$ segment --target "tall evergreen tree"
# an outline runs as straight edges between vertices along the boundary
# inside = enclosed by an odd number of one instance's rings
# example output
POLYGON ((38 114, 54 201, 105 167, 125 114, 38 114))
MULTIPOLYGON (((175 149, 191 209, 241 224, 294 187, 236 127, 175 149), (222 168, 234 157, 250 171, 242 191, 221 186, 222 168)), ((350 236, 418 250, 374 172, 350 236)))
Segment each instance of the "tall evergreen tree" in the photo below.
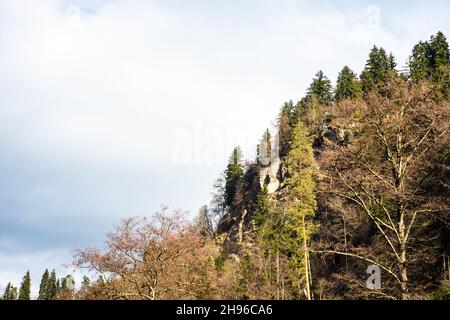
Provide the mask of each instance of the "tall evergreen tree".
POLYGON ((391 76, 395 74, 395 65, 396 67, 395 59, 392 54, 388 56, 385 50, 376 46, 374 46, 371 51, 366 66, 361 75, 361 79, 362 89, 364 93, 368 93, 373 90, 380 90, 384 86, 386 82, 391 76))
POLYGON ((264 185, 259 192, 257 198, 257 206, 255 214, 254 222, 257 229, 264 224, 269 215, 270 209, 270 202, 268 192, 267 185, 264 185))
POLYGON ((67 290, 67 279, 68 278, 64 277, 62 278, 61 279, 61 292, 63 292, 67 290))
POLYGON ((290 259, 293 270, 298 276, 303 287, 305 293, 305 297, 309 300, 312 298, 311 293, 311 276, 309 256, 309 243, 314 227, 313 221, 317 208, 317 203, 315 193, 316 182, 314 168, 314 158, 312 146, 308 138, 308 130, 301 121, 294 129, 291 144, 291 150, 286 159, 286 164, 288 177, 285 181, 285 195, 288 206, 287 210, 289 215, 288 222, 286 228, 291 235, 289 248, 293 251, 290 259))
POLYGON ((436 98, 442 98, 446 99, 450 97, 450 53, 448 41, 442 32, 438 32, 436 35, 431 37, 429 41, 425 42, 419 42, 414 48, 409 61, 410 77, 412 80, 416 82, 425 80, 430 81, 434 84, 434 93, 436 98))
POLYGON ((285 157, 288 153, 290 137, 291 136, 292 124, 295 120, 294 109, 294 104, 292 100, 283 104, 278 118, 277 129, 278 127, 279 149, 280 157, 285 157))
POLYGON ((347 99, 355 99, 360 98, 362 93, 361 86, 356 74, 346 65, 339 74, 337 80, 337 84, 335 92, 335 101, 341 101, 347 99))
POLYGON ((388 59, 389 67, 391 71, 395 70, 396 66, 397 68, 397 63, 395 58, 393 54, 391 53, 390 52, 388 59))
POLYGON ((46 269, 42 277, 40 285, 38 300, 46 300, 46 295, 49 278, 49 274, 48 269, 46 269))
POLYGON ((323 71, 319 71, 315 76, 307 92, 307 100, 311 100, 315 97, 319 102, 319 103, 323 105, 329 105, 332 101, 332 88, 331 81, 324 75, 323 71))
POLYGON ((50 275, 48 282, 46 293, 46 300, 53 300, 56 298, 58 289, 57 288, 57 279, 55 270, 53 270, 50 275))
POLYGON ((432 36, 430 40, 426 42, 419 42, 413 49, 409 64, 411 79, 415 81, 427 80, 431 80, 435 82, 442 82, 445 75, 446 69, 450 64, 450 54, 448 41, 442 32, 438 32, 435 36, 432 36))
POLYGON ((10 299, 8 300, 17 300, 18 298, 18 288, 14 286, 11 286, 10 295, 10 299))
POLYGON ((9 282, 6 287, 5 290, 3 297, 3 300, 17 300, 18 296, 18 291, 16 287, 15 287, 9 282))
POLYGON ((270 160, 272 155, 272 143, 271 139, 272 139, 269 129, 266 129, 257 148, 257 154, 258 162, 262 165, 266 165, 270 164, 270 160))
POLYGON ((57 293, 58 294, 62 292, 63 291, 61 283, 61 279, 58 278, 56 283, 57 293))
POLYGON ((236 283, 236 290, 237 298, 244 300, 249 300, 249 294, 251 279, 252 273, 253 275, 254 266, 252 262, 249 254, 245 254, 242 258, 240 262, 239 268, 237 272, 236 283))
POLYGON ((28 271, 23 278, 23 279, 19 292, 19 300, 31 300, 31 279, 29 271, 28 271))
POLYGON ((9 299, 11 292, 11 288, 12 286, 10 282, 6 285, 5 291, 3 295, 3 300, 11 300, 9 299))
POLYGON ((446 38, 442 32, 438 32, 435 36, 431 37, 430 44, 431 49, 432 53, 432 61, 431 63, 433 71, 432 80, 437 86, 435 90, 438 96, 440 96, 445 99, 450 98, 450 56, 449 45, 446 38))
POLYGON ((243 164, 243 156, 240 147, 236 147, 233 151, 230 157, 228 165, 225 174, 225 203, 227 207, 232 208, 234 207, 234 202, 236 194, 243 182, 244 175, 243 164))
POLYGON ((430 40, 430 45, 432 53, 432 60, 431 64, 433 69, 437 69, 442 66, 446 66, 450 64, 450 56, 449 45, 447 40, 445 36, 442 32, 437 32, 436 36, 432 36, 430 40))
POLYGON ((430 79, 432 74, 432 52, 430 44, 427 42, 421 42, 414 46, 410 59, 409 64, 410 72, 410 76, 412 80, 417 81, 428 79, 430 79))

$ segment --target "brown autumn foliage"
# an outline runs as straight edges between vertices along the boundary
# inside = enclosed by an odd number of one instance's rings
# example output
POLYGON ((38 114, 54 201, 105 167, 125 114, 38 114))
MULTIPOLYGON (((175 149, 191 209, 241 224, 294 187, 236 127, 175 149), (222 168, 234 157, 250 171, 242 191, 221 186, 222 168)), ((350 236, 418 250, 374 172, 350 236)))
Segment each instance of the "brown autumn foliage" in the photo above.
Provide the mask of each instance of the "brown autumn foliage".
POLYGON ((233 258, 225 259, 223 265, 217 266, 217 258, 221 256, 220 247, 214 242, 201 235, 196 228, 186 222, 182 213, 178 211, 170 214, 165 209, 156 213, 150 219, 144 218, 131 218, 123 220, 112 233, 108 234, 104 250, 93 248, 76 251, 74 266, 84 268, 103 276, 105 282, 93 284, 79 291, 76 299, 140 300, 195 299, 235 299, 239 263, 233 258))
POLYGON ((350 143, 344 146, 329 147, 322 152, 320 163, 323 176, 319 189, 322 225, 318 252, 324 255, 320 263, 345 266, 345 272, 332 273, 324 271, 337 285, 345 277, 345 288, 334 288, 337 292, 350 291, 357 298, 377 297, 384 298, 418 298, 437 285, 442 255, 445 249, 441 240, 443 230, 448 230, 450 220, 448 196, 448 180, 450 105, 448 101, 436 101, 429 86, 423 83, 415 85, 397 77, 387 84, 385 96, 375 93, 368 95, 364 101, 345 102, 336 116, 351 134, 350 143), (368 264, 377 264, 385 274, 383 288, 369 293, 361 279, 368 264), (355 117, 347 118, 355 110, 362 118, 355 123, 355 117))
POLYGON ((151 220, 144 218, 131 218, 123 220, 121 224, 117 226, 114 232, 109 234, 104 252, 98 249, 77 250, 75 264, 79 267, 96 271, 106 277, 105 287, 109 298, 116 299, 140 299, 197 298, 201 298, 203 294, 208 292, 208 284, 202 277, 202 271, 208 262, 201 253, 205 241, 189 226, 185 222, 181 213, 177 212, 172 215, 167 215, 164 211, 155 214, 151 220))

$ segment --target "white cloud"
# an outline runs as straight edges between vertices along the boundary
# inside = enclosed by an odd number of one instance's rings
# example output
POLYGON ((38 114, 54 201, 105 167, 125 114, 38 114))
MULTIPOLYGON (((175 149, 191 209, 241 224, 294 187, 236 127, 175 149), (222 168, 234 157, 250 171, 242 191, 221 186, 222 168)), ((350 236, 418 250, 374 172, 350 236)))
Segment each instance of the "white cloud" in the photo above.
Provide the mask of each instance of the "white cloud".
MULTIPOLYGON (((300 97, 315 72, 321 68, 333 78, 344 64, 349 64, 358 71, 362 68, 369 49, 374 43, 387 46, 389 50, 406 52, 397 43, 398 38, 383 28, 380 7, 372 4, 362 11, 336 9, 332 6, 315 6, 293 1, 276 2, 236 1, 235 6, 222 4, 226 9, 209 7, 206 12, 159 5, 154 2, 142 1, 107 3, 92 14, 73 6, 61 7, 57 1, 36 1, 3 1, 0 9, 11 17, 2 23, 2 84, 3 106, 1 112, 2 135, 15 139, 18 146, 37 152, 50 153, 77 161, 108 163, 115 161, 125 165, 132 163, 147 166, 166 163, 171 159, 170 140, 173 129, 194 130, 193 122, 201 122, 203 126, 226 131, 229 125, 239 134, 248 128, 254 139, 274 117, 283 100, 300 97)), ((244 146, 248 152, 255 142, 244 146)), ((406 43, 409 47, 417 38, 406 43)))

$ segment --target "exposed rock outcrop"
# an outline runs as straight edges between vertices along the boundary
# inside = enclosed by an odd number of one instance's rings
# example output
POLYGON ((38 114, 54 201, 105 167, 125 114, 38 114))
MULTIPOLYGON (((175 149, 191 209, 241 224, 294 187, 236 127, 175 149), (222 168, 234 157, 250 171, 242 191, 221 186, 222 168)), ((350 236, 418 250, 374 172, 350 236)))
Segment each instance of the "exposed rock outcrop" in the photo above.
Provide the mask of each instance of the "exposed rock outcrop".
POLYGON ((255 208, 256 196, 263 187, 266 186, 269 194, 275 194, 279 189, 281 185, 283 176, 283 163, 279 156, 278 138, 276 136, 272 142, 272 147, 270 156, 258 156, 257 162, 249 165, 246 177, 246 193, 244 196, 249 202, 244 207, 231 209, 224 216, 219 223, 217 228, 218 234, 226 235, 225 239, 223 243, 225 249, 230 253, 238 253, 241 247, 251 245, 251 236, 254 230, 254 223, 253 215, 255 208))

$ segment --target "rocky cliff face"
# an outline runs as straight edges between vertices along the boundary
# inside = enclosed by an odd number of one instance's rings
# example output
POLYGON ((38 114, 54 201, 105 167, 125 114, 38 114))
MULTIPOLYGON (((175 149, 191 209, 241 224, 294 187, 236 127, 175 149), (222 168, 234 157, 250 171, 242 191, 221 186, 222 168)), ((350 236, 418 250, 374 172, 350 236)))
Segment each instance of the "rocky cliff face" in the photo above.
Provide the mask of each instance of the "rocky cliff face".
MULTIPOLYGON (((253 217, 254 212, 250 206, 245 207, 233 210, 229 210, 218 224, 218 233, 223 242, 225 249, 230 253, 239 253, 240 248, 251 245, 254 228, 253 217)), ((277 143, 277 136, 272 144, 276 146, 272 151, 270 157, 259 157, 256 164, 252 164, 252 169, 258 176, 253 178, 252 182, 247 186, 250 190, 246 191, 256 193, 266 185, 268 193, 273 197, 276 198, 286 174, 284 162, 279 156, 279 149, 277 143)), ((316 156, 319 158, 322 151, 327 148, 335 146, 341 146, 348 143, 349 135, 349 131, 337 126, 329 125, 324 125, 320 126, 313 144, 316 156)))
MULTIPOLYGON (((274 147, 271 151, 271 155, 267 157, 258 157, 257 162, 249 165, 248 171, 246 190, 245 194, 249 202, 254 202, 259 191, 266 186, 269 194, 274 195, 278 191, 281 186, 283 177, 283 163, 279 156, 278 140, 276 136, 272 143, 274 147)), ((230 253, 238 253, 241 247, 251 245, 251 240, 254 229, 254 209, 251 203, 245 205, 228 211, 218 224, 218 233, 224 244, 225 249, 230 253)))
POLYGON ((282 164, 281 160, 278 156, 273 158, 270 162, 268 166, 260 166, 260 187, 263 188, 266 184, 268 191, 268 193, 271 194, 275 193, 279 188, 281 184, 281 179, 280 172, 282 168, 282 164))

